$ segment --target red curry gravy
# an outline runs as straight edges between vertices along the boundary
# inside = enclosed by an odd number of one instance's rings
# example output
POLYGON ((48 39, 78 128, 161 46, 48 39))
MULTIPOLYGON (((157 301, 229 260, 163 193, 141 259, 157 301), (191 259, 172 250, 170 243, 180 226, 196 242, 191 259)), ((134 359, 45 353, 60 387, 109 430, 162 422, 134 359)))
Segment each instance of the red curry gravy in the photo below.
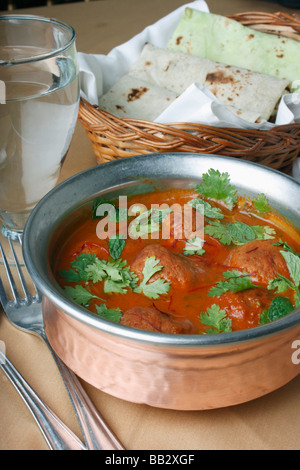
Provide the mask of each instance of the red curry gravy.
MULTIPOLYGON (((148 284, 162 278, 169 286, 169 290, 155 298, 151 298, 128 287, 125 293, 108 293, 104 291, 104 281, 94 282, 84 280, 80 282, 71 282, 61 274, 70 269, 71 263, 83 254, 93 254, 101 260, 113 262, 110 253, 108 239, 100 240, 96 233, 98 219, 93 219, 90 211, 76 226, 61 245, 54 264, 54 273, 62 288, 80 285, 97 297, 91 299, 85 307, 96 314, 96 305, 105 304, 107 309, 117 309, 120 313, 119 322, 124 325, 147 330, 175 334, 198 334, 210 332, 223 332, 215 328, 209 328, 207 321, 203 322, 203 313, 209 312, 213 305, 224 313, 230 331, 243 330, 260 325, 263 312, 267 312, 274 297, 283 296, 295 307, 295 290, 291 288, 279 293, 274 289, 268 288, 270 281, 279 275, 290 280, 291 275, 282 253, 285 245, 295 253, 300 253, 300 238, 298 232, 283 218, 271 211, 263 214, 256 210, 252 201, 239 197, 233 208, 228 209, 222 201, 216 201, 200 196, 221 211, 224 219, 213 222, 223 224, 240 222, 251 227, 272 227, 272 238, 254 239, 242 244, 224 243, 218 237, 205 233, 201 254, 183 254, 187 240, 183 238, 174 238, 171 221, 170 239, 152 238, 150 233, 147 239, 139 238, 135 239, 127 238, 120 257, 134 274, 139 285, 143 279, 143 269, 146 259, 154 255, 162 268, 148 280, 148 284), (240 291, 227 290, 219 295, 210 295, 211 290, 219 282, 225 282, 224 273, 235 270, 242 276, 250 277, 253 286, 240 291)), ((154 204, 166 203, 170 206, 175 203, 183 205, 200 195, 194 190, 171 189, 163 192, 158 191, 128 198, 128 206, 141 203, 149 208, 154 204)), ((213 221, 206 219, 205 227, 213 221)))

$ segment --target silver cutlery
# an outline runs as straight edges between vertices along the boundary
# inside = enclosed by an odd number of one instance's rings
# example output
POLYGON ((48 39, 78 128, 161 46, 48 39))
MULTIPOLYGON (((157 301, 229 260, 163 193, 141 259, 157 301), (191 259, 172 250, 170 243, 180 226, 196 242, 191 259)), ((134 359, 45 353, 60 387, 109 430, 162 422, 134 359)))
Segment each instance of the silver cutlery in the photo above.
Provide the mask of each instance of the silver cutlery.
MULTIPOLYGON (((19 328, 28 332, 38 334, 44 341, 50 350, 62 377, 77 416, 86 445, 89 450, 124 450, 122 445, 107 425, 84 389, 76 375, 62 362, 53 350, 47 339, 44 328, 41 305, 42 297, 34 285, 35 295, 32 295, 29 288, 22 271, 12 240, 8 237, 8 242, 14 261, 16 271, 24 294, 20 294, 8 262, 2 245, 0 242, 0 249, 13 300, 10 300, 6 292, 0 276, 0 301, 7 316, 10 322, 19 328)), ((17 242, 22 246, 22 238, 19 234, 17 242)))
POLYGON ((72 431, 64 425, 61 421, 40 398, 0 349, 0 367, 13 385, 29 409, 40 429, 48 445, 51 450, 88 450, 72 431))

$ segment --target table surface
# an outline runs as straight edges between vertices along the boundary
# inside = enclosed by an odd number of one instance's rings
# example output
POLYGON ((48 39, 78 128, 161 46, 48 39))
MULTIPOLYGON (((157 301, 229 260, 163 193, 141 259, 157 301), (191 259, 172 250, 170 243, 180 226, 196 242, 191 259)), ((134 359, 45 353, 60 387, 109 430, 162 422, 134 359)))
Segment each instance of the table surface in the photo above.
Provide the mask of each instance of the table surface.
MULTIPOLYGON (((291 450, 300 448, 300 376, 280 389, 262 398, 237 406, 216 410, 188 412, 158 409, 143 405, 130 403, 108 395, 83 382, 84 386, 105 419, 127 450, 197 450, 240 449, 291 450)), ((18 13, 44 15, 68 22, 75 28, 77 35, 77 48, 79 52, 106 54, 114 47, 126 41, 150 24, 187 2, 178 0, 98 0, 87 2, 18 10, 18 13)), ((0 339, 5 344, 7 355, 41 397, 76 434, 81 437, 80 429, 71 405, 50 353, 39 338, 16 329, 9 323, 4 315, 0 313, 0 339)), ((1 370, 0 380, 0 450, 45 450, 47 446, 35 422, 19 396, 1 370)), ((97 164, 89 141, 82 127, 78 123, 61 175, 61 180, 97 164)), ((278 11, 295 12, 296 10, 285 8, 275 2, 247 0, 206 0, 212 13, 229 14, 245 11, 278 11)))

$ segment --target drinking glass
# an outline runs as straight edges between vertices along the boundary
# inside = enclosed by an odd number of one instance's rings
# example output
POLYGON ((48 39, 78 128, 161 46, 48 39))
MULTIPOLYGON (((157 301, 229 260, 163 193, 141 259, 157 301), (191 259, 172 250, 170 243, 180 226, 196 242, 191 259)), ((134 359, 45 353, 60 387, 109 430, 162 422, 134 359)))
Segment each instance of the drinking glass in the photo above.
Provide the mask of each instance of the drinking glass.
POLYGON ((8 235, 14 237, 23 231, 26 221, 34 207, 43 196, 56 185, 60 174, 61 166, 70 144, 77 120, 79 100, 79 78, 74 29, 69 25, 53 19, 24 15, 0 15, 0 219, 2 227, 2 238, 8 235))

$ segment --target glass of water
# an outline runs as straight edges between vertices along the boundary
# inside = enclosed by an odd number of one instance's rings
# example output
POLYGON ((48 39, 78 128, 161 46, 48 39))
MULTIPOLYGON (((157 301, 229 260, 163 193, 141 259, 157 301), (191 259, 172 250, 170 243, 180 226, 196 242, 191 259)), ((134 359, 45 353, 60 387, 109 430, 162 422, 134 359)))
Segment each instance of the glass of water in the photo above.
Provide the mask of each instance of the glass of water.
POLYGON ((79 100, 79 78, 75 40, 75 32, 71 26, 53 19, 23 15, 0 15, 0 220, 2 224, 2 236, 12 236, 22 233, 27 219, 34 207, 43 196, 56 185, 60 174, 61 166, 70 144, 77 120, 79 100))

